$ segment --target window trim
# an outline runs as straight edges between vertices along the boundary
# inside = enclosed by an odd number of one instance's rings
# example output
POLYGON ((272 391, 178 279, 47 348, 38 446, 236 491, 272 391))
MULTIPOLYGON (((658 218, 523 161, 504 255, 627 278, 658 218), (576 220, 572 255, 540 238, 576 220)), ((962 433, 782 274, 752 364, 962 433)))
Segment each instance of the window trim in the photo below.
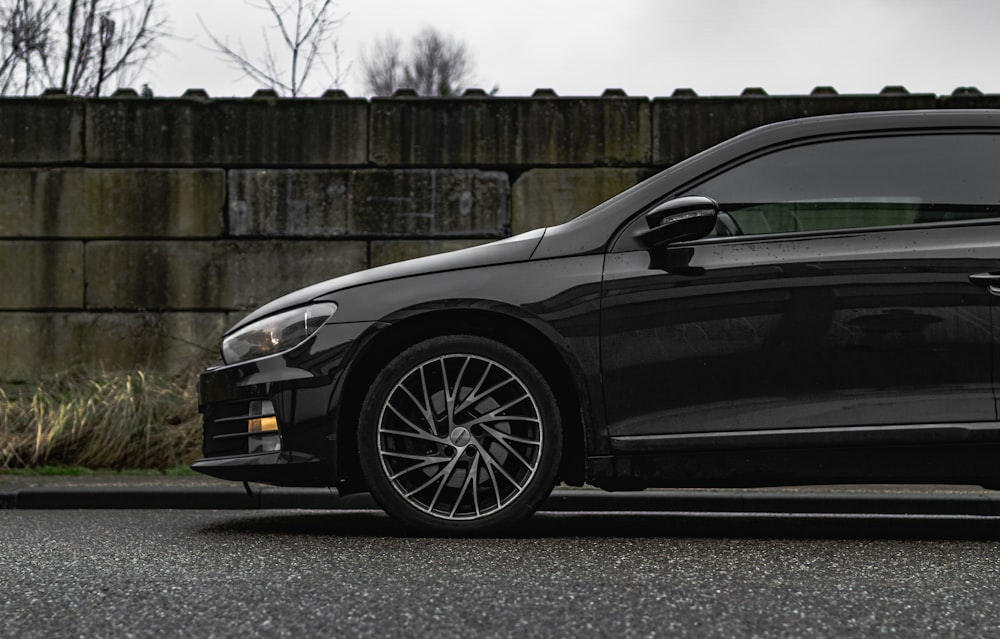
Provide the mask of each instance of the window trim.
POLYGON ((674 243, 656 250, 645 246, 621 250, 616 246, 612 252, 619 253, 636 251, 663 250, 679 247, 691 247, 720 244, 737 244, 767 241, 791 241, 827 238, 833 236, 854 236, 862 234, 900 232, 907 231, 976 226, 1000 226, 1000 209, 996 217, 936 222, 859 227, 847 227, 807 231, 798 231, 719 237, 709 237, 683 242, 674 243))
MULTIPOLYGON (((877 138, 932 136, 994 135, 1000 137, 1000 129, 993 127, 982 127, 939 128, 885 129, 826 134, 777 142, 754 149, 713 167, 673 188, 667 193, 628 218, 613 235, 607 253, 620 253, 652 249, 637 240, 638 233, 645 230, 644 214, 664 202, 674 198, 692 194, 691 189, 725 172, 763 156, 792 148, 836 141, 861 140, 877 138), (642 225, 638 230, 636 224, 642 225)), ((1000 202, 997 203, 998 212, 997 217, 901 225, 850 227, 804 231, 797 231, 712 238, 707 238, 674 244, 669 246, 686 246, 720 242, 741 241, 754 241, 764 238, 796 239, 802 237, 821 237, 840 234, 857 234, 863 232, 883 232, 894 229, 934 228, 982 224, 990 225, 1000 220, 1000 202)), ((1000 158, 998 158, 998 180, 1000 180, 1000 158)))

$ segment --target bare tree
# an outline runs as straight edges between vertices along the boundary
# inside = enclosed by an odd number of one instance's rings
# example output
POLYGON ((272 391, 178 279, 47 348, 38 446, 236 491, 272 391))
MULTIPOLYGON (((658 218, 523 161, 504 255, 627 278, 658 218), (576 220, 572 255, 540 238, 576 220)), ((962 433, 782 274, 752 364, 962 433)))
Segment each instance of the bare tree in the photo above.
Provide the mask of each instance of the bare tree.
POLYGON ((203 26, 217 50, 245 75, 270 88, 293 97, 301 95, 310 86, 309 81, 318 63, 324 67, 328 78, 327 86, 339 86, 341 79, 338 45, 333 33, 344 19, 334 16, 335 4, 330 0, 285 0, 281 2, 266 0, 263 5, 247 1, 248 5, 269 12, 283 45, 279 51, 272 46, 267 28, 262 28, 263 54, 254 60, 241 42, 235 50, 203 26), (334 61, 334 70, 327 64, 323 49, 328 40, 334 61))
POLYGON ((0 7, 0 19, 2 23, 0 34, 0 93, 7 94, 13 89, 17 89, 26 95, 38 81, 38 76, 43 75, 53 44, 50 31, 57 7, 54 0, 35 2, 31 0, 15 0, 0 7))
POLYGON ((145 65, 154 50, 156 42, 164 33, 165 20, 155 14, 155 0, 137 0, 119 3, 115 8, 110 0, 69 0, 64 17, 65 48, 60 72, 52 84, 71 94, 100 95, 108 79, 119 77, 119 84, 131 84, 135 73, 145 65))
POLYGON ((0 47, 0 93, 20 92, 26 95, 47 88, 59 88, 70 94, 99 96, 110 80, 116 78, 119 84, 129 84, 148 61, 159 38, 164 35, 165 20, 157 16, 153 0, 0 0, 0 20, 2 24, 2 43, 0 47))
POLYGON ((400 40, 391 34, 387 34, 384 39, 376 42, 374 48, 374 52, 369 59, 367 54, 362 54, 362 63, 364 79, 368 93, 375 96, 389 96, 397 89, 401 87, 403 75, 403 65, 400 40))
POLYGON ((469 80, 473 69, 472 59, 465 44, 451 37, 444 36, 433 28, 427 28, 412 39, 408 58, 404 58, 399 40, 390 34, 375 44, 374 54, 362 56, 363 73, 369 95, 387 96, 402 88, 414 89, 421 96, 443 96, 459 94, 469 80))

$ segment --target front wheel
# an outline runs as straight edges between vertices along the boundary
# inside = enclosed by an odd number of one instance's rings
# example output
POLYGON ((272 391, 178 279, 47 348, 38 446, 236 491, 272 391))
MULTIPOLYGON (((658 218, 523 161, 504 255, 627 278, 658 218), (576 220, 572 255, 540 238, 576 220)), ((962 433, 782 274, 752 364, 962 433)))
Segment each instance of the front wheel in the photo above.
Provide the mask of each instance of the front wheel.
POLYGON ((426 340, 397 355, 379 374, 365 398, 358 437, 361 466, 373 496, 390 515, 411 529, 438 534, 492 534, 530 516, 552 490, 563 444, 557 404, 544 378, 522 354, 496 341, 476 336, 446 336, 426 340))

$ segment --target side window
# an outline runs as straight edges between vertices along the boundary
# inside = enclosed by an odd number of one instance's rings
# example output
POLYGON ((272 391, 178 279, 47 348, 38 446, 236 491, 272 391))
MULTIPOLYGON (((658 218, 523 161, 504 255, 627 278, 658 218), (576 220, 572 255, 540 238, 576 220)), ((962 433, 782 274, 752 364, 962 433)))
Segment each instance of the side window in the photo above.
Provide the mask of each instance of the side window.
POLYGON ((931 134, 826 141, 783 149, 745 162, 690 189, 689 193, 716 198, 725 214, 714 235, 759 234, 913 224, 1000 216, 1000 136, 981 134, 931 134))

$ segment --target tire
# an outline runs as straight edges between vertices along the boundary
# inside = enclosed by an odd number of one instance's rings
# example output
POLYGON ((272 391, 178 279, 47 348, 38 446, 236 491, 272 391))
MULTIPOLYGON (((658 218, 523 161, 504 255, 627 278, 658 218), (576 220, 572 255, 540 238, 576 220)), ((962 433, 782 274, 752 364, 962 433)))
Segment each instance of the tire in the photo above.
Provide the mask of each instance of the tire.
POLYGON ((556 400, 544 378, 524 356, 503 344, 483 337, 459 335, 431 338, 399 354, 377 376, 366 397, 361 413, 358 440, 361 467, 373 496, 389 515, 411 530, 429 534, 468 535, 495 534, 529 517, 550 493, 556 477, 562 446, 562 432, 556 400))

